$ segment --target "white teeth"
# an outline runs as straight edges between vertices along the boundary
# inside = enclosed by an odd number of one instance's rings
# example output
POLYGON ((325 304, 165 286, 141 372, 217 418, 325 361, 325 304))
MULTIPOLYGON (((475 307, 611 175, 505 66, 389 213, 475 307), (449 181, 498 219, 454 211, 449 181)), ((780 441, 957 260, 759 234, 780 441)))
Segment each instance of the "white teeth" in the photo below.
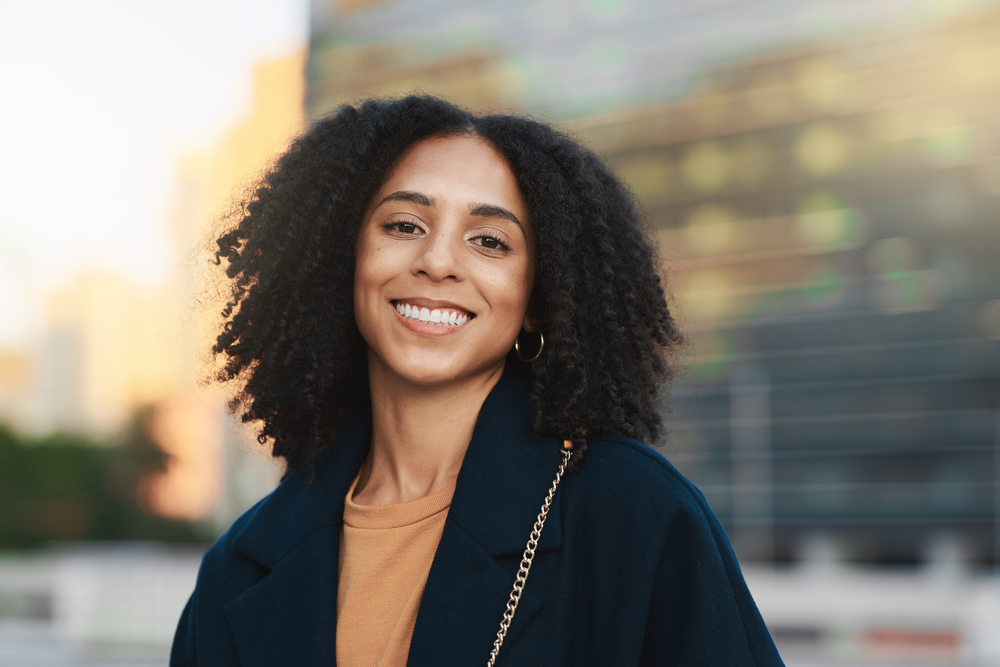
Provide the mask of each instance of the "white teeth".
POLYGON ((470 317, 468 314, 462 314, 458 311, 449 309, 431 309, 424 307, 423 308, 403 303, 398 303, 394 306, 399 314, 405 317, 427 323, 442 325, 456 326, 461 325, 469 321, 470 317))

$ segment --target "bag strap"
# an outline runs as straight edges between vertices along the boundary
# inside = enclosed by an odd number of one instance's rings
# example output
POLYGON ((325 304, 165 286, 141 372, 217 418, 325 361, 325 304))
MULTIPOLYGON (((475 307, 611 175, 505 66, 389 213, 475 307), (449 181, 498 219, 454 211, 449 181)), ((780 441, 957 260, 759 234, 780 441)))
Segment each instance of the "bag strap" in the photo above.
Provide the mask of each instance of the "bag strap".
POLYGON ((562 461, 559 466, 556 476, 542 505, 526 546, 518 572, 488 662, 486 667, 493 667, 498 654, 514 616, 530 570, 538 543, 553 499, 572 454, 573 444, 571 440, 565 440, 562 449, 562 461))

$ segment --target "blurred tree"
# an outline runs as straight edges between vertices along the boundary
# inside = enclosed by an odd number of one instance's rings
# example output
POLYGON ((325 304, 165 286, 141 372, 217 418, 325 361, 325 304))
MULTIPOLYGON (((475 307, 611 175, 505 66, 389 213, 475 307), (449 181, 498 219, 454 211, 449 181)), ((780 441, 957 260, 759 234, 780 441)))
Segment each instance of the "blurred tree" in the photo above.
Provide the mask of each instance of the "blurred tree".
POLYGON ((141 478, 164 467, 168 458, 150 437, 148 427, 153 410, 149 407, 137 413, 117 443, 98 443, 78 435, 60 433, 40 438, 26 438, 0 424, 0 548, 27 548, 58 540, 121 540, 202 541, 206 537, 196 524, 164 518, 149 512, 139 493, 141 478))

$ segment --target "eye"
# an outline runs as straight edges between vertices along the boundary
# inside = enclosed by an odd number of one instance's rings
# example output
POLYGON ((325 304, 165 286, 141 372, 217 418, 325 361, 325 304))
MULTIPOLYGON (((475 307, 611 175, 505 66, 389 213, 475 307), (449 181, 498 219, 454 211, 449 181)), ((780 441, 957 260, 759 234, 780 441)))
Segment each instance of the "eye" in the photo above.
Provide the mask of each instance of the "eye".
POLYGON ((511 248, 499 236, 489 233, 484 233, 472 239, 473 242, 487 250, 505 252, 510 252, 511 248))
POLYGON ((383 224, 383 228, 387 230, 404 236, 417 234, 421 231, 417 224, 411 221, 405 220, 391 220, 383 224))

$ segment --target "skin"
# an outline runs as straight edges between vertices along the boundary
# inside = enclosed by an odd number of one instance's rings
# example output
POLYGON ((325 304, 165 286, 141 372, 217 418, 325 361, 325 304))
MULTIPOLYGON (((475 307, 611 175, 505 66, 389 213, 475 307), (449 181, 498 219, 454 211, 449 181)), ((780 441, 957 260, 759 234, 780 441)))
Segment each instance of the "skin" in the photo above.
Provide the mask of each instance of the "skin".
POLYGON ((363 505, 384 505, 416 500, 454 485, 483 402, 502 374, 506 356, 521 329, 535 331, 529 312, 536 250, 526 207, 511 169, 490 144, 473 136, 426 139, 410 148, 369 203, 362 220, 357 244, 354 289, 356 322, 367 344, 373 416, 372 444, 352 500, 363 505), (475 317, 456 327, 422 323, 397 313, 396 303, 455 311, 475 317))

